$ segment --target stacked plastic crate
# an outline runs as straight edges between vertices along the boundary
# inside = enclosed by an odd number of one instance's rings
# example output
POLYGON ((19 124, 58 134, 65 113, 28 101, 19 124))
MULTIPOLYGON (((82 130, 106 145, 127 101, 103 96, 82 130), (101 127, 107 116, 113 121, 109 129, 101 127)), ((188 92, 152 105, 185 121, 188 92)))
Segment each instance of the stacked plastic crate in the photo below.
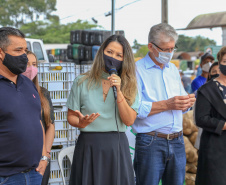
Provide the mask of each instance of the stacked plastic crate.
POLYGON ((84 73, 91 69, 92 64, 94 59, 92 54, 93 52, 93 48, 99 48, 99 45, 101 45, 103 41, 103 35, 100 31, 84 30, 75 30, 70 32, 70 39, 71 45, 68 45, 68 49, 67 50, 69 59, 73 59, 75 63, 80 65, 80 73, 84 73))
MULTIPOLYGON (((70 34, 70 40, 71 44, 69 45, 68 46, 67 51, 67 55, 68 59, 72 59, 73 60, 75 64, 80 66, 80 73, 84 73, 90 70, 92 66, 95 56, 102 43, 111 35, 111 31, 99 30, 72 30, 70 34)), ((116 34, 119 34, 124 36, 124 31, 116 31, 116 34)))
MULTIPOLYGON (((51 152, 51 163, 50 161, 51 169, 49 183, 51 185, 59 185, 63 184, 62 181, 62 177, 58 163, 58 154, 60 150, 69 146, 75 145, 75 142, 79 134, 78 129, 71 126, 67 121, 67 111, 66 102, 68 97, 74 80, 76 75, 75 67, 75 63, 40 63, 38 66, 38 71, 39 71, 38 75, 40 86, 45 87, 49 91, 52 101, 54 109, 55 123, 55 136, 53 146, 51 152)), ((69 161, 65 158, 63 162, 64 170, 64 174, 66 182, 68 182, 70 174, 70 165, 69 161)))
POLYGON ((55 60, 54 62, 58 63, 67 62, 72 62, 72 61, 68 59, 67 54, 67 49, 62 49, 57 48, 53 49, 50 49, 46 50, 47 54, 49 54, 53 55, 55 60))

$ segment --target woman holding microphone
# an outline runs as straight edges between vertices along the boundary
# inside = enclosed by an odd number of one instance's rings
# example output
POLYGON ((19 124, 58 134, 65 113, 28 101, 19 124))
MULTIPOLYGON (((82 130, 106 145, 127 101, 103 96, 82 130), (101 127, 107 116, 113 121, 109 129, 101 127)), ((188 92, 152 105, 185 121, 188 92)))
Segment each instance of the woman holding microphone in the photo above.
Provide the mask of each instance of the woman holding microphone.
POLYGON ((103 43, 97 53, 91 71, 79 76, 75 79, 67 102, 68 112, 68 121, 71 125, 79 128, 81 133, 76 144, 73 161, 70 180, 70 185, 130 185, 134 185, 134 175, 127 137, 125 136, 126 127, 132 125, 135 121, 138 109, 137 83, 136 81, 135 64, 132 50, 128 42, 123 36, 117 35, 112 35, 103 43), (117 95, 116 100, 111 87, 116 87, 117 95), (117 74, 109 75, 113 69, 117 74))

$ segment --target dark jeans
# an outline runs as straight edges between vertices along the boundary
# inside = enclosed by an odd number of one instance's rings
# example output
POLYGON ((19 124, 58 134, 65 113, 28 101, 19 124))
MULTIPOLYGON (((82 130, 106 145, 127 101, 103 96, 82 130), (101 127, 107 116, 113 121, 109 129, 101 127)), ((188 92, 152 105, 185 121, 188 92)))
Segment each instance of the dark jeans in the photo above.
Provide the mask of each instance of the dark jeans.
POLYGON ((185 177, 186 156, 185 151, 183 136, 181 136, 172 140, 169 140, 155 136, 151 136, 146 134, 137 134, 136 139, 135 153, 134 166, 136 177, 136 185, 158 185, 162 178, 162 185, 183 185, 185 177))
POLYGON ((0 185, 41 185, 42 177, 42 175, 38 172, 35 171, 35 169, 32 170, 26 173, 19 173, 11 176, 5 177, 0 177, 0 185))

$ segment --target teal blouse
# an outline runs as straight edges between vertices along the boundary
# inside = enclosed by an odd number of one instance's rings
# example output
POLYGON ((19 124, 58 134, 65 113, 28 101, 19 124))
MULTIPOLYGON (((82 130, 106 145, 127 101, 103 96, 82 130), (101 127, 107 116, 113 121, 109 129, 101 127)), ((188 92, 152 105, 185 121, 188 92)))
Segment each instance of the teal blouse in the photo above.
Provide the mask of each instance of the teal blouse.
MULTIPOLYGON (((100 115, 98 118, 85 128, 81 128, 80 131, 89 132, 106 132, 117 131, 117 129, 115 117, 115 104, 113 92, 112 88, 109 89, 105 102, 104 101, 103 96, 103 92, 102 83, 94 88, 90 88, 88 91, 88 85, 87 87, 88 80, 82 81, 84 82, 79 85, 78 84, 79 80, 84 76, 80 75, 74 80, 72 88, 69 97, 68 97, 66 106, 70 109, 76 111, 74 110, 78 110, 84 115, 88 114, 89 115, 93 113, 99 113, 100 115)), ((126 130, 126 126, 122 121, 119 114, 118 108, 116 105, 116 116, 119 129, 120 132, 125 132, 126 130)), ((137 112, 138 112, 139 100, 138 95, 138 93, 134 102, 131 107, 133 109, 137 112)), ((102 76, 103 79, 108 79, 106 78, 110 75, 104 72, 103 71, 102 76)))

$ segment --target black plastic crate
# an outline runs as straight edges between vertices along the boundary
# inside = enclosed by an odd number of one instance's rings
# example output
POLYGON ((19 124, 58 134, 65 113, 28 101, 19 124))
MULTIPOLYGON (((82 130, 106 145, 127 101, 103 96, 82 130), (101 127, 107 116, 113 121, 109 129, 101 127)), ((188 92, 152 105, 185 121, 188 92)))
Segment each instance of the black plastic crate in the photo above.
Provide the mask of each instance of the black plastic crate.
POLYGON ((89 44, 93 46, 94 45, 101 45, 103 42, 103 32, 98 30, 99 31, 94 31, 94 38, 93 43, 91 39, 90 41, 91 43, 89 44))
POLYGON ((47 55, 51 54, 51 49, 47 50, 46 49, 47 55))
POLYGON ((90 31, 86 30, 85 29, 82 33, 82 44, 87 45, 91 44, 90 43, 90 31))
POLYGON ((84 55, 84 61, 87 61, 92 60, 92 46, 85 46, 84 55))
MULTIPOLYGON (((103 42, 109 37, 111 36, 111 31, 102 31, 103 37, 103 42)), ((97 43, 97 45, 98 45, 98 44, 97 43)))
MULTIPOLYGON (((80 61, 78 60, 73 59, 71 62, 75 63, 76 65, 80 65, 80 61)), ((78 70, 80 71, 80 69, 78 70)), ((80 74, 80 72, 78 73, 80 74)))
POLYGON ((67 60, 67 49, 60 49, 60 60, 63 61, 67 60))
POLYGON ((82 41, 83 37, 82 39, 83 30, 74 30, 70 32, 70 40, 71 44, 82 44, 82 41))
POLYGON ((125 34, 123 30, 116 30, 115 33, 116 35, 120 35, 124 37, 125 37, 125 34))
POLYGON ((90 31, 89 36, 89 44, 87 45, 91 46, 96 44, 95 43, 96 37, 95 39, 96 35, 96 32, 94 31, 90 31))
POLYGON ((84 60, 84 52, 85 48, 84 45, 78 44, 74 44, 72 45, 73 51, 73 59, 78 60, 84 60))
POLYGON ((67 55, 68 59, 73 59, 73 49, 72 45, 68 45, 67 48, 67 55))

